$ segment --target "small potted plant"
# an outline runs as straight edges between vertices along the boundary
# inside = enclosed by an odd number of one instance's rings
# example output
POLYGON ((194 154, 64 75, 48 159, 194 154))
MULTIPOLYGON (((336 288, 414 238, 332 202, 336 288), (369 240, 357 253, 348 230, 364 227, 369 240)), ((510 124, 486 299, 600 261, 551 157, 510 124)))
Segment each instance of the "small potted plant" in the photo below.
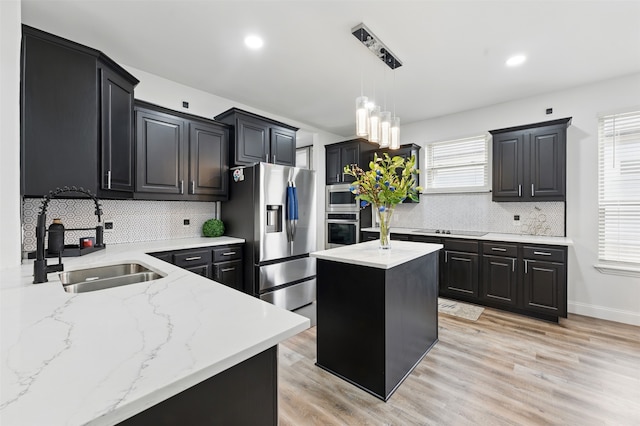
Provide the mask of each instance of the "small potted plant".
POLYGON ((222 221, 218 219, 210 219, 205 221, 202 228, 203 234, 206 237, 218 237, 223 235, 225 230, 224 225, 222 221))

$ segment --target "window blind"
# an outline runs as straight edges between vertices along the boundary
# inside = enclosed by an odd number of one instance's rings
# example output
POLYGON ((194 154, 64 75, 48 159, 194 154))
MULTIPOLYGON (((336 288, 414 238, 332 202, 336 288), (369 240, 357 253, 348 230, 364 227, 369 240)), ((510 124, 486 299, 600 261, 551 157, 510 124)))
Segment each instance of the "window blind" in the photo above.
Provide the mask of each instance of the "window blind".
POLYGON ((599 119, 599 260, 640 266, 640 111, 604 116, 599 119))
POLYGON ((426 192, 460 192, 487 191, 489 187, 488 170, 488 141, 485 135, 477 136, 449 141, 435 142, 426 145, 426 192))

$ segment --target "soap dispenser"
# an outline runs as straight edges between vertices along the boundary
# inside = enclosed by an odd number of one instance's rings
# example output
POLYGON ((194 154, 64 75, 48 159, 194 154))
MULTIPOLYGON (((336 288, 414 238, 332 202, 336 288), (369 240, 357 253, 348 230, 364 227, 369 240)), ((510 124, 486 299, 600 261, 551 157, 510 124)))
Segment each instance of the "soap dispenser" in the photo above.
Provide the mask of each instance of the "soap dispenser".
POLYGON ((47 251, 49 254, 58 255, 64 250, 64 235, 65 229, 62 223, 60 218, 55 218, 51 224, 48 229, 48 246, 47 251))

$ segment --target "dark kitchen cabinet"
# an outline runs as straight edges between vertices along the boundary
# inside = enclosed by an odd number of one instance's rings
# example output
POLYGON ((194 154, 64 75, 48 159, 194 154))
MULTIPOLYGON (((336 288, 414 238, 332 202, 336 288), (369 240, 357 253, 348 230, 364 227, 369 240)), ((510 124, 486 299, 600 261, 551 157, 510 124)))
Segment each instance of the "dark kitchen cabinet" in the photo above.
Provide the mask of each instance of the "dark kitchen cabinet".
POLYGON ((213 249, 213 274, 212 278, 217 281, 237 290, 243 291, 243 258, 241 245, 233 245, 213 249))
POLYGON ((152 256, 213 280, 242 292, 244 279, 243 272, 243 244, 232 244, 226 245, 151 253, 148 254, 152 256))
POLYGON ((355 163, 365 170, 368 170, 368 162, 369 154, 379 145, 370 143, 363 139, 357 139, 329 145, 325 146, 326 168, 326 185, 341 183, 350 183, 356 179, 352 176, 344 173, 344 167, 355 163))
POLYGON ((519 272, 518 249, 517 245, 486 242, 482 243, 482 279, 481 283, 482 293, 481 291, 482 299, 501 305, 516 307, 518 302, 517 293, 518 276, 519 272))
POLYGON ((141 101, 135 101, 137 164, 136 198, 180 200, 219 201, 228 199, 228 129, 225 125, 174 111, 141 101))
POLYGON ((230 162, 236 166, 247 165, 259 162, 265 162, 291 166, 295 166, 296 133, 298 128, 245 111, 236 108, 232 108, 214 117, 215 120, 230 125, 232 129, 231 139, 230 162))
POLYGON ((566 184, 566 130, 571 121, 571 117, 563 119, 497 130, 489 131, 493 136, 493 201, 564 201, 566 184))
POLYGON ((567 317, 567 298, 566 249, 562 249, 540 246, 523 246, 523 304, 525 309, 547 315, 567 317))
POLYGON ((479 266, 478 244, 477 241, 455 240, 444 239, 444 263, 442 268, 442 272, 440 286, 440 293, 444 295, 457 295, 467 298, 478 298, 479 266))
POLYGON ((101 52, 28 26, 23 25, 21 73, 21 191, 24 196, 40 197, 57 187, 72 186, 82 187, 104 198, 132 198, 134 186, 133 96, 138 80, 101 52))

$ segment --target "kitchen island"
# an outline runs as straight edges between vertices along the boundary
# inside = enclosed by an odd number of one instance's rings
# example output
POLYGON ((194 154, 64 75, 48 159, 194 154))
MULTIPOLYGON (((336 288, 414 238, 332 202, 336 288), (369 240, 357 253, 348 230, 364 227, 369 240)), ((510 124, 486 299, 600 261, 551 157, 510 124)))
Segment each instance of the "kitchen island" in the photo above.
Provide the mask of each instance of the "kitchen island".
MULTIPOLYGON (((47 283, 33 284, 33 267, 30 261, 19 267, 0 271, 1 360, 0 425, 112 425, 148 412, 150 407, 159 407, 204 384, 210 390, 212 381, 222 377, 222 384, 235 379, 248 363, 251 370, 257 365, 270 382, 254 387, 271 395, 262 402, 243 399, 234 402, 244 411, 250 413, 257 404, 272 405, 273 417, 264 419, 263 424, 277 424, 277 393, 273 391, 277 383, 277 344, 309 327, 308 319, 265 302, 145 254, 153 252, 239 243, 244 240, 228 237, 196 238, 113 245, 101 251, 77 258, 63 258, 65 271, 126 262, 136 262, 164 276, 157 280, 85 293, 65 293, 56 273, 49 274, 47 283)), ((212 410, 219 406, 218 395, 199 392, 200 403, 212 410)), ((193 424, 187 419, 176 418, 173 423, 193 424)), ((209 418, 217 418, 214 412, 208 414, 209 418)), ((195 399, 191 393, 188 403, 195 399)), ((247 380, 256 380, 253 374, 247 380)))
POLYGON ((437 300, 438 296, 438 252, 443 245, 393 241, 391 250, 380 250, 378 240, 311 253, 317 260, 317 365, 385 401, 389 398, 438 340, 437 300))

